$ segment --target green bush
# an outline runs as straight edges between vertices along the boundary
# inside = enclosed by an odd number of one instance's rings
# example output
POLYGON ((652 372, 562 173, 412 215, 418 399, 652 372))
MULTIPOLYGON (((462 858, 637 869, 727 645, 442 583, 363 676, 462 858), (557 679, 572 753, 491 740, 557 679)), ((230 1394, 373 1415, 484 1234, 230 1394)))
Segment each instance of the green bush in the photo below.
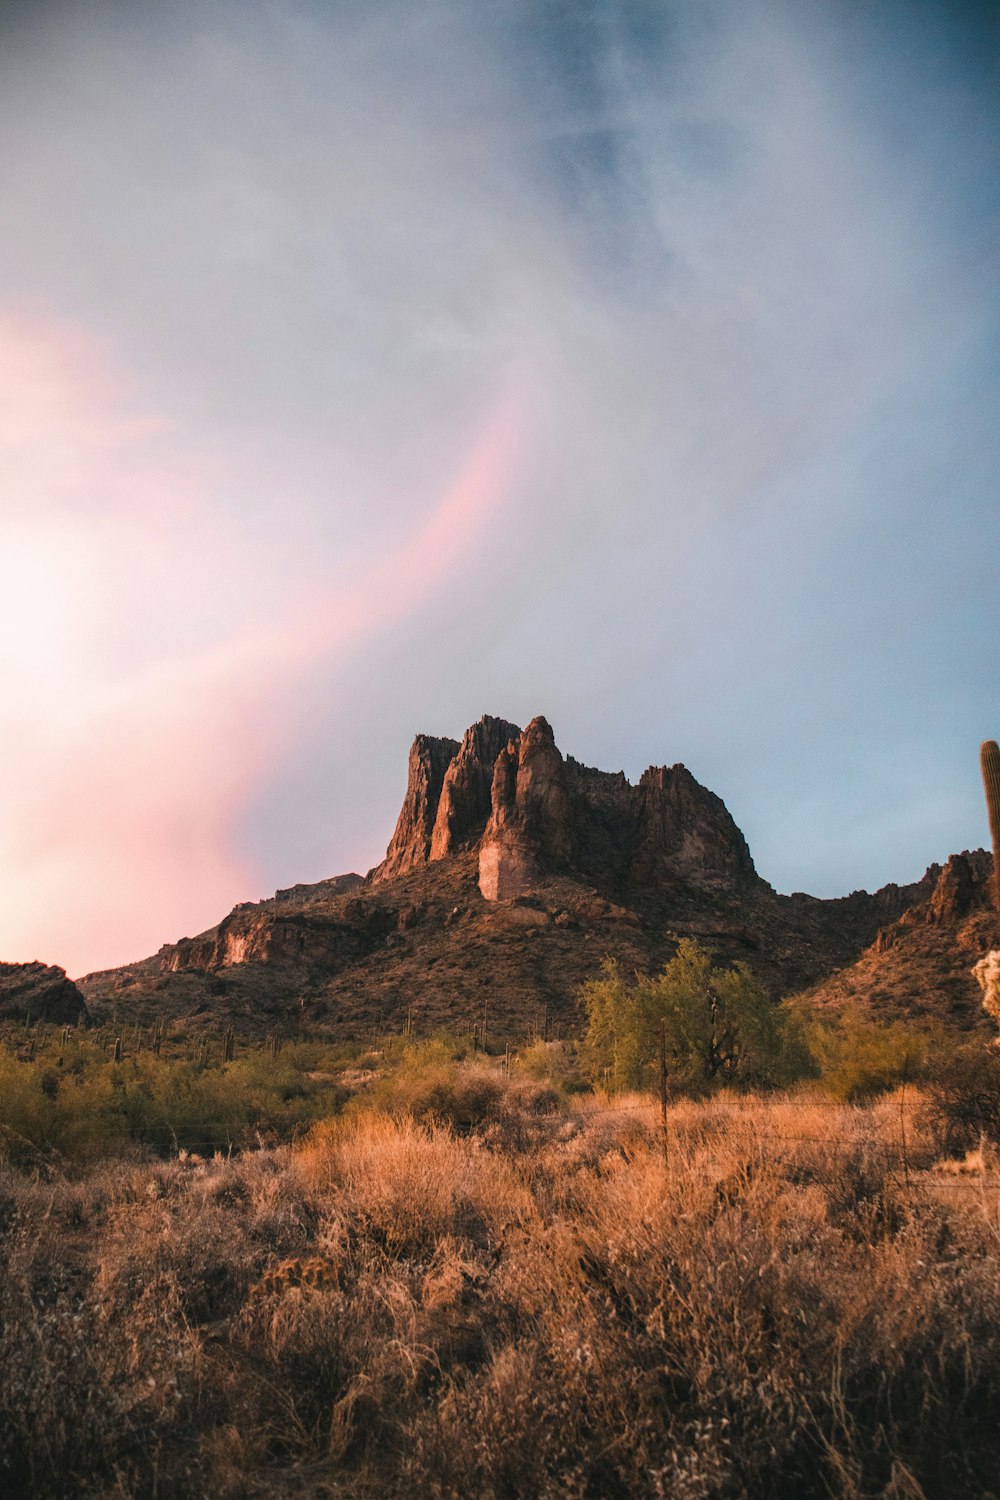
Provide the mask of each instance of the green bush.
POLYGON ((341 1108, 348 1095, 329 1072, 318 1071, 311 1065, 325 1062, 330 1069, 341 1061, 339 1054, 319 1045, 285 1048, 277 1058, 246 1050, 229 1063, 210 1063, 141 1051, 116 1064, 92 1039, 43 1042, 36 1057, 28 1059, 23 1047, 0 1046, 0 1148, 14 1161, 30 1160, 33 1155, 57 1153, 70 1160, 85 1160, 139 1144, 164 1155, 182 1148, 202 1154, 233 1148, 261 1138, 282 1139, 341 1108))
POLYGON ((838 1100, 849 1103, 860 1102, 921 1078, 930 1046, 930 1035, 925 1029, 901 1022, 884 1024, 871 1021, 860 1011, 850 1008, 834 1018, 804 1022, 808 1046, 823 1086, 838 1100))
POLYGON ((582 997, 589 1021, 582 1054, 591 1077, 613 1089, 653 1087, 661 1049, 665 1052, 671 1084, 697 1090, 720 1084, 774 1084, 790 1082, 809 1067, 794 1013, 772 1001, 744 962, 727 969, 714 968, 710 952, 692 939, 682 939, 675 956, 656 977, 637 976, 631 985, 622 976, 613 960, 605 960, 600 977, 584 986, 582 997))

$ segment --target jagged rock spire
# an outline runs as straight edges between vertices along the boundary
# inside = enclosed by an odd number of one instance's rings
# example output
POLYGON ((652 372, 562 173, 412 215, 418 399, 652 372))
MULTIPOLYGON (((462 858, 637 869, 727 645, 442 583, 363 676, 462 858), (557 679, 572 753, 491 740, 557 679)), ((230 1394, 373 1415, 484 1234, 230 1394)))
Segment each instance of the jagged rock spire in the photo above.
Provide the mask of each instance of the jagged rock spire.
POLYGON ((621 775, 592 770, 562 756, 547 720, 539 715, 522 731, 514 723, 487 715, 467 730, 461 742, 419 734, 411 748, 407 792, 385 860, 371 876, 377 884, 479 844, 479 888, 488 900, 510 899, 555 873, 571 873, 618 893, 676 882, 699 888, 740 887, 757 881, 748 845, 719 797, 698 783, 685 766, 651 767, 634 787, 621 775))

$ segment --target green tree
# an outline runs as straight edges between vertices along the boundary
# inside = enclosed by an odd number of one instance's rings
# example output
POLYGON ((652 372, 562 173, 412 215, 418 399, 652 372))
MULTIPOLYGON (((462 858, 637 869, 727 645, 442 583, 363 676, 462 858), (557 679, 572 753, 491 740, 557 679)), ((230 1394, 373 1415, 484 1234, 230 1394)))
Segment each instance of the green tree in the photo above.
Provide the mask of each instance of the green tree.
POLYGON ((772 1083, 787 1081, 807 1068, 807 1055, 792 1014, 771 1000, 746 963, 738 963, 727 969, 714 968, 710 952, 693 939, 682 939, 673 958, 656 977, 637 976, 632 985, 623 979, 614 961, 605 961, 599 977, 584 986, 583 999, 589 1020, 584 1052, 592 1076, 614 1088, 641 1087, 653 1082, 662 1040, 672 1077, 699 1087, 723 1082, 772 1083))

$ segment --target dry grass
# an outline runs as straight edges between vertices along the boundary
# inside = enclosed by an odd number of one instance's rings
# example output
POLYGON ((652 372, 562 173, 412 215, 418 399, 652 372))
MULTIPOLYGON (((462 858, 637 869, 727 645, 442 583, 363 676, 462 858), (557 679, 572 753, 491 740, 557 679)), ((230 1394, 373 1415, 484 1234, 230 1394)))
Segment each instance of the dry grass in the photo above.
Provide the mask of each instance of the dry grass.
POLYGON ((302 1145, 235 1158, 104 1165, 76 1181, 0 1168, 0 1491, 11 1496, 165 1496, 634 1497, 985 1496, 995 1489, 1000 1455, 1000 1229, 989 1159, 970 1180, 929 1171, 935 1152, 914 1096, 856 1109, 815 1099, 726 1097, 672 1106, 664 1142, 656 1108, 642 1097, 539 1108, 536 1094, 513 1081, 489 1095, 483 1118, 465 1135, 442 1123, 361 1110, 319 1125, 302 1145))

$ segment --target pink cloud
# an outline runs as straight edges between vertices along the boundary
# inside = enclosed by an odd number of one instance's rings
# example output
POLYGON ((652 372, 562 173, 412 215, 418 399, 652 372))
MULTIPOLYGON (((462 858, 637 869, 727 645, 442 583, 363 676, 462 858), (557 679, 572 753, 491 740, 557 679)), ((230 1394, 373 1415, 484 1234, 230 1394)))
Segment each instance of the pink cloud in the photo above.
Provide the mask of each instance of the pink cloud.
POLYGON ((0 955, 6 959, 44 958, 76 973, 133 958, 202 925, 258 889, 258 876, 232 851, 232 823, 297 733, 295 684, 306 668, 358 648, 368 636, 407 617, 441 587, 480 538, 491 512, 505 496, 525 437, 525 407, 508 391, 494 401, 454 480, 409 532, 351 580, 320 587, 314 558, 287 559, 289 577, 274 584, 272 559, 240 537, 225 493, 225 462, 193 453, 166 421, 129 413, 124 384, 79 333, 0 317, 0 480, 5 498, 3 583, 0 592, 0 659, 8 686, 0 706, 0 790, 2 794, 0 955))

